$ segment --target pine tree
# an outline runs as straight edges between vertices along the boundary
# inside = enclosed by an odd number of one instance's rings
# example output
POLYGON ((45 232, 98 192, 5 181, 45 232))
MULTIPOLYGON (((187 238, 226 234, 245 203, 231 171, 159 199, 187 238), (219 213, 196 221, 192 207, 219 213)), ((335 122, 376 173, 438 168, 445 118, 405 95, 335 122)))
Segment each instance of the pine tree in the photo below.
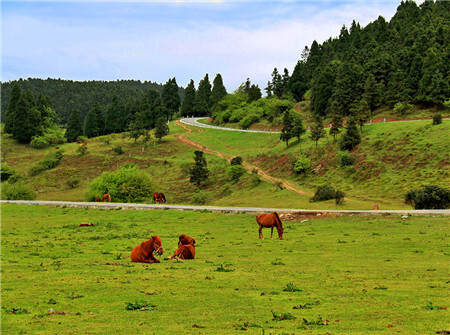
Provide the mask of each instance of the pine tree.
POLYGON ((213 82, 213 87, 211 91, 210 100, 210 105, 213 110, 214 108, 219 101, 227 95, 227 92, 225 87, 223 83, 223 80, 221 74, 217 74, 213 82))
POLYGON ((294 99, 297 101, 301 100, 308 89, 306 74, 306 65, 304 61, 298 61, 291 76, 289 80, 288 86, 289 90, 292 94, 294 99))
POLYGON ((267 98, 270 98, 272 96, 273 90, 272 84, 269 80, 265 89, 267 96, 267 98))
POLYGON ((326 133, 324 129, 323 128, 323 122, 321 118, 316 116, 314 124, 311 129, 310 134, 310 135, 311 140, 315 141, 315 144, 317 148, 318 141, 322 138, 326 136, 326 133))
POLYGON ((75 142, 78 137, 79 136, 83 134, 80 112, 77 110, 73 110, 69 118, 67 125, 66 133, 65 136, 68 142, 75 142))
POLYGON ((196 96, 195 109, 195 113, 196 111, 197 115, 202 116, 209 115, 210 107, 211 83, 210 85, 208 74, 206 74, 204 78, 200 80, 196 96), (205 107, 206 105, 206 109, 205 111, 205 107))
POLYGON ((88 137, 89 138, 97 136, 99 132, 96 112, 94 108, 90 109, 85 118, 84 125, 84 135, 88 137))
POLYGON ((368 122, 370 118, 370 109, 368 103, 364 100, 366 99, 362 99, 358 105, 356 109, 356 112, 355 119, 360 128, 361 133, 364 125, 364 124, 368 122))
POLYGON ((370 110, 370 118, 372 115, 372 111, 379 105, 379 101, 377 85, 374 75, 370 73, 366 79, 364 85, 364 91, 363 96, 364 100, 368 103, 370 110))
POLYGON ((272 80, 271 85, 273 94, 277 96, 280 99, 283 93, 283 86, 282 77, 279 73, 276 67, 273 71, 272 74, 272 80))
POLYGON ((172 119, 173 115, 177 113, 179 110, 181 103, 180 97, 178 93, 178 86, 176 82, 176 77, 168 80, 164 86, 161 97, 162 103, 165 108, 166 114, 167 119, 172 119))
POLYGON ((195 111, 194 112, 194 107, 196 92, 194 84, 194 81, 191 79, 189 84, 188 85, 185 90, 185 94, 184 99, 181 106, 181 115, 184 116, 189 116, 194 115, 195 111))
POLYGON ((292 131, 292 135, 293 137, 297 137, 298 141, 300 141, 300 138, 306 131, 303 125, 303 121, 301 116, 299 115, 298 115, 294 118, 294 122, 292 131))
POLYGON ((5 125, 4 129, 5 133, 12 133, 13 131, 13 122, 16 117, 18 103, 22 94, 19 85, 15 84, 12 89, 9 104, 7 109, 6 116, 4 121, 5 125))
POLYGON ((154 133, 155 139, 156 137, 159 141, 160 144, 161 142, 163 137, 169 134, 169 128, 166 122, 163 118, 160 118, 156 124, 156 127, 154 133))
POLYGON ((249 89, 248 92, 248 98, 247 102, 249 103, 261 99, 262 95, 261 90, 258 85, 252 84, 249 89))
POLYGON ((92 108, 95 111, 97 124, 98 133, 95 135, 103 135, 105 131, 105 119, 103 113, 99 104, 97 103, 95 103, 92 108))
POLYGON ((338 111, 334 111, 333 114, 329 134, 333 136, 334 142, 336 142, 336 135, 340 133, 340 128, 342 128, 342 125, 343 121, 342 116, 338 111))
POLYGON ((201 183, 207 180, 209 175, 209 171, 207 168, 207 163, 202 151, 196 151, 195 150, 194 155, 195 153, 194 164, 190 170, 190 182, 196 184, 199 188, 201 183))
POLYGON ((346 129, 346 131, 341 139, 340 144, 340 148, 341 150, 345 150, 352 151, 361 141, 361 137, 357 129, 355 119, 351 118, 348 123, 346 129))
POLYGON ((156 122, 159 118, 164 117, 163 109, 161 102, 160 94, 157 90, 149 89, 146 93, 142 101, 140 109, 141 110, 140 115, 141 119, 144 129, 151 129, 155 127, 156 122))
POLYGON ((17 140, 22 143, 26 143, 30 142, 33 136, 38 135, 40 128, 41 121, 40 114, 38 110, 34 105, 34 101, 30 98, 30 94, 32 96, 31 91, 27 91, 26 93, 21 96, 19 100, 15 109, 14 118, 12 121, 13 126, 12 131, 13 137, 17 140))
POLYGON ((293 120, 292 115, 291 115, 289 110, 288 110, 284 112, 283 119, 283 127, 281 131, 280 138, 280 140, 286 142, 287 147, 289 141, 293 136, 293 135, 292 131, 294 127, 293 124, 293 120))

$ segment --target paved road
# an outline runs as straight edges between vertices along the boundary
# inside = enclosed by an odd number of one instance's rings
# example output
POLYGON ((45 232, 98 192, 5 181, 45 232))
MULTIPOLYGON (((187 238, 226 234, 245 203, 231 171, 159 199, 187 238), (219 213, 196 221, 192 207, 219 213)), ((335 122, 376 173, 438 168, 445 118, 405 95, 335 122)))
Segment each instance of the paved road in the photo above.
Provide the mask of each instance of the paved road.
POLYGON ((270 213, 276 211, 280 213, 303 215, 324 215, 328 214, 335 215, 359 215, 363 216, 380 215, 388 215, 403 216, 407 215, 416 216, 450 216, 450 210, 375 210, 319 210, 297 209, 275 208, 230 207, 209 206, 165 205, 119 203, 78 202, 48 201, 9 200, 1 200, 0 204, 9 203, 25 205, 35 205, 59 207, 78 208, 116 209, 153 210, 162 210, 166 209, 186 211, 187 210, 197 211, 206 210, 213 212, 224 213, 245 213, 249 214, 270 213))
POLYGON ((180 119, 180 122, 190 125, 200 127, 207 128, 224 130, 229 131, 251 132, 254 133, 281 133, 278 131, 270 131, 242 129, 231 128, 215 126, 210 125, 198 122, 198 120, 204 119, 208 119, 208 117, 194 117, 192 118, 188 118, 180 119))

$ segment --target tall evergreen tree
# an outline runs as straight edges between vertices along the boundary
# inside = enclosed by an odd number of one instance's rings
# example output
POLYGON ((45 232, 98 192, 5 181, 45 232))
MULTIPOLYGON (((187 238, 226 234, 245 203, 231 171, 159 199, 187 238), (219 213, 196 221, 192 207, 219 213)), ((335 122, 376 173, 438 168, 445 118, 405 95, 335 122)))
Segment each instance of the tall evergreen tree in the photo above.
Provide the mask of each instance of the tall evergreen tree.
POLYGON ((73 110, 69 118, 67 125, 66 133, 65 136, 68 142, 75 142, 78 137, 79 136, 83 134, 83 132, 81 120, 81 113, 77 110, 73 110))
POLYGON ((217 74, 213 82, 213 87, 211 91, 210 100, 210 105, 213 110, 215 106, 222 98, 224 98, 227 94, 227 92, 225 87, 223 83, 223 80, 221 74, 217 74))
POLYGON ((163 137, 168 135, 169 133, 169 127, 165 119, 161 118, 160 118, 156 124, 155 131, 154 130, 155 139, 156 137, 159 141, 160 144, 161 142, 163 137))
POLYGON ((184 99, 181 106, 181 115, 184 116, 191 116, 195 114, 194 107, 196 92, 194 84, 194 81, 191 79, 185 90, 185 94, 184 99))
POLYGON ((7 109, 6 116, 4 121, 5 125, 4 129, 5 133, 12 133, 13 131, 13 122, 16 117, 18 103, 22 94, 19 85, 15 84, 12 89, 9 104, 7 109))
POLYGON ((88 137, 89 138, 97 136, 99 133, 97 118, 96 112, 94 108, 91 109, 90 109, 85 118, 84 125, 84 135, 88 137))
POLYGON ((336 142, 336 135, 340 133, 341 131, 343 121, 341 113, 338 111, 334 111, 332 115, 331 125, 330 129, 329 134, 333 136, 334 142, 336 142))
POLYGON ((196 151, 195 150, 194 155, 195 153, 194 164, 190 170, 190 182, 196 184, 199 188, 201 183, 207 180, 209 175, 209 171, 207 168, 207 164, 206 160, 202 151, 196 151))
POLYGON ((273 71, 272 74, 272 80, 271 85, 273 94, 277 96, 280 99, 283 93, 283 82, 282 77, 279 73, 276 67, 273 71))
POLYGON ((300 141, 300 138, 306 131, 304 127, 302 118, 300 115, 296 115, 294 118, 293 128, 292 131, 292 135, 293 137, 297 137, 298 141, 300 141))
POLYGON ((144 129, 151 129, 155 127, 156 122, 159 118, 164 116, 161 101, 160 95, 158 91, 151 89, 149 89, 146 93, 142 101, 140 109, 141 111, 139 115, 143 124, 144 129))
POLYGON ((258 85, 252 84, 249 89, 248 92, 248 98, 247 102, 250 102, 248 103, 261 99, 262 95, 261 90, 258 85))
POLYGON ((40 114, 38 110, 34 105, 34 101, 30 99, 31 91, 26 91, 20 98, 15 109, 14 118, 12 121, 12 131, 13 137, 17 140, 22 143, 26 143, 30 142, 32 137, 38 134, 41 128, 41 119, 40 114))
POLYGON ((200 80, 196 96, 196 103, 195 103, 197 115, 202 115, 200 116, 209 115, 210 105, 211 85, 209 81, 209 77, 207 73, 204 78, 200 80), (205 111, 203 106, 207 106, 207 110, 205 111))
POLYGON ((297 101, 301 100, 308 89, 308 86, 306 74, 306 65, 304 61, 298 61, 291 76, 288 84, 289 90, 292 94, 294 99, 297 101))
POLYGON ((181 103, 180 97, 178 93, 178 86, 176 82, 176 77, 168 80, 164 86, 163 91, 161 97, 162 103, 165 108, 166 114, 167 119, 172 119, 173 115, 177 113, 179 110, 181 103))
POLYGON ((345 150, 352 151, 361 141, 361 137, 356 126, 356 121, 352 118, 351 117, 348 123, 347 122, 346 130, 343 136, 340 141, 340 148, 341 150, 345 150))
POLYGON ((99 104, 95 102, 92 108, 95 112, 96 116, 97 126, 98 131, 97 135, 103 135, 105 132, 105 118, 103 114, 102 110, 99 104))

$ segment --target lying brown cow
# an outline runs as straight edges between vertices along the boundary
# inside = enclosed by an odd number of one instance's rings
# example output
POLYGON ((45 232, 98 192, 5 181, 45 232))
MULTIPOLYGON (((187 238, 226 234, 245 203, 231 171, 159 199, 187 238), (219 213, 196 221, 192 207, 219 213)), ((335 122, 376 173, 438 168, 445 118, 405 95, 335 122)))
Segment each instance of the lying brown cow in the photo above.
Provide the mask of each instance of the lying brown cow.
POLYGON ((195 246, 196 242, 195 238, 193 238, 185 234, 183 234, 179 236, 178 248, 170 259, 194 259, 195 257, 195 246))
POLYGON ((153 236, 148 240, 143 242, 139 245, 134 247, 131 253, 131 258, 132 262, 155 263, 159 263, 160 261, 154 257, 153 252, 155 252, 160 255, 164 254, 163 253, 163 249, 161 245, 161 240, 159 236, 153 236))

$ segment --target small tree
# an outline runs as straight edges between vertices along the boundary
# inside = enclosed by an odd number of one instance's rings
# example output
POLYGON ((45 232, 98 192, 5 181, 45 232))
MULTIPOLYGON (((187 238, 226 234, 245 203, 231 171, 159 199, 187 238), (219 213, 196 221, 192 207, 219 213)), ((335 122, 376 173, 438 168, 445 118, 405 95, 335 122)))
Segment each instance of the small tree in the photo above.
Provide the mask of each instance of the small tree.
POLYGON ((445 209, 450 208, 450 189, 448 189, 433 185, 427 185, 420 189, 414 189, 407 192, 405 196, 405 203, 412 206, 415 209, 445 209))
POLYGON ((202 151, 196 151, 195 150, 194 155, 195 153, 194 164, 190 170, 190 182, 193 183, 198 186, 199 188, 201 183, 207 180, 209 175, 209 171, 207 168, 207 164, 206 160, 202 151))
POLYGON ((317 148, 318 141, 322 138, 325 137, 326 133, 324 129, 323 130, 323 125, 322 121, 320 117, 316 117, 318 118, 315 118, 315 122, 311 129, 310 136, 311 140, 315 141, 315 144, 317 148))
POLYGON ((156 125, 155 132, 154 130, 155 139, 156 137, 159 141, 160 144, 163 137, 168 135, 169 133, 169 128, 167 124, 164 120, 165 119, 159 119, 159 120, 156 125))
POLYGON ((340 133, 340 128, 342 128, 342 124, 343 120, 342 119, 342 115, 338 112, 334 112, 333 115, 332 122, 331 120, 331 125, 330 129, 329 134, 333 136, 334 142, 336 142, 336 135, 340 133))
POLYGON ((361 141, 361 137, 357 129, 356 124, 354 118, 350 119, 347 125, 346 131, 343 136, 340 142, 340 148, 341 150, 345 150, 352 151, 361 141))
POLYGON ((242 165, 242 157, 237 156, 235 157, 232 159, 231 158, 230 165, 242 165))
POLYGON ((298 115, 294 118, 294 122, 292 132, 291 132, 293 137, 297 137, 298 141, 300 141, 300 138, 306 131, 303 125, 303 121, 301 116, 299 115, 298 115))
POLYGON ((293 128, 293 119, 289 111, 290 110, 288 110, 284 112, 283 119, 283 127, 281 131, 280 138, 280 140, 285 141, 287 146, 289 141, 292 137, 293 136, 292 132, 293 128))
POLYGON ((438 125, 442 123, 442 115, 439 113, 435 113, 433 117, 433 121, 432 125, 438 125))

